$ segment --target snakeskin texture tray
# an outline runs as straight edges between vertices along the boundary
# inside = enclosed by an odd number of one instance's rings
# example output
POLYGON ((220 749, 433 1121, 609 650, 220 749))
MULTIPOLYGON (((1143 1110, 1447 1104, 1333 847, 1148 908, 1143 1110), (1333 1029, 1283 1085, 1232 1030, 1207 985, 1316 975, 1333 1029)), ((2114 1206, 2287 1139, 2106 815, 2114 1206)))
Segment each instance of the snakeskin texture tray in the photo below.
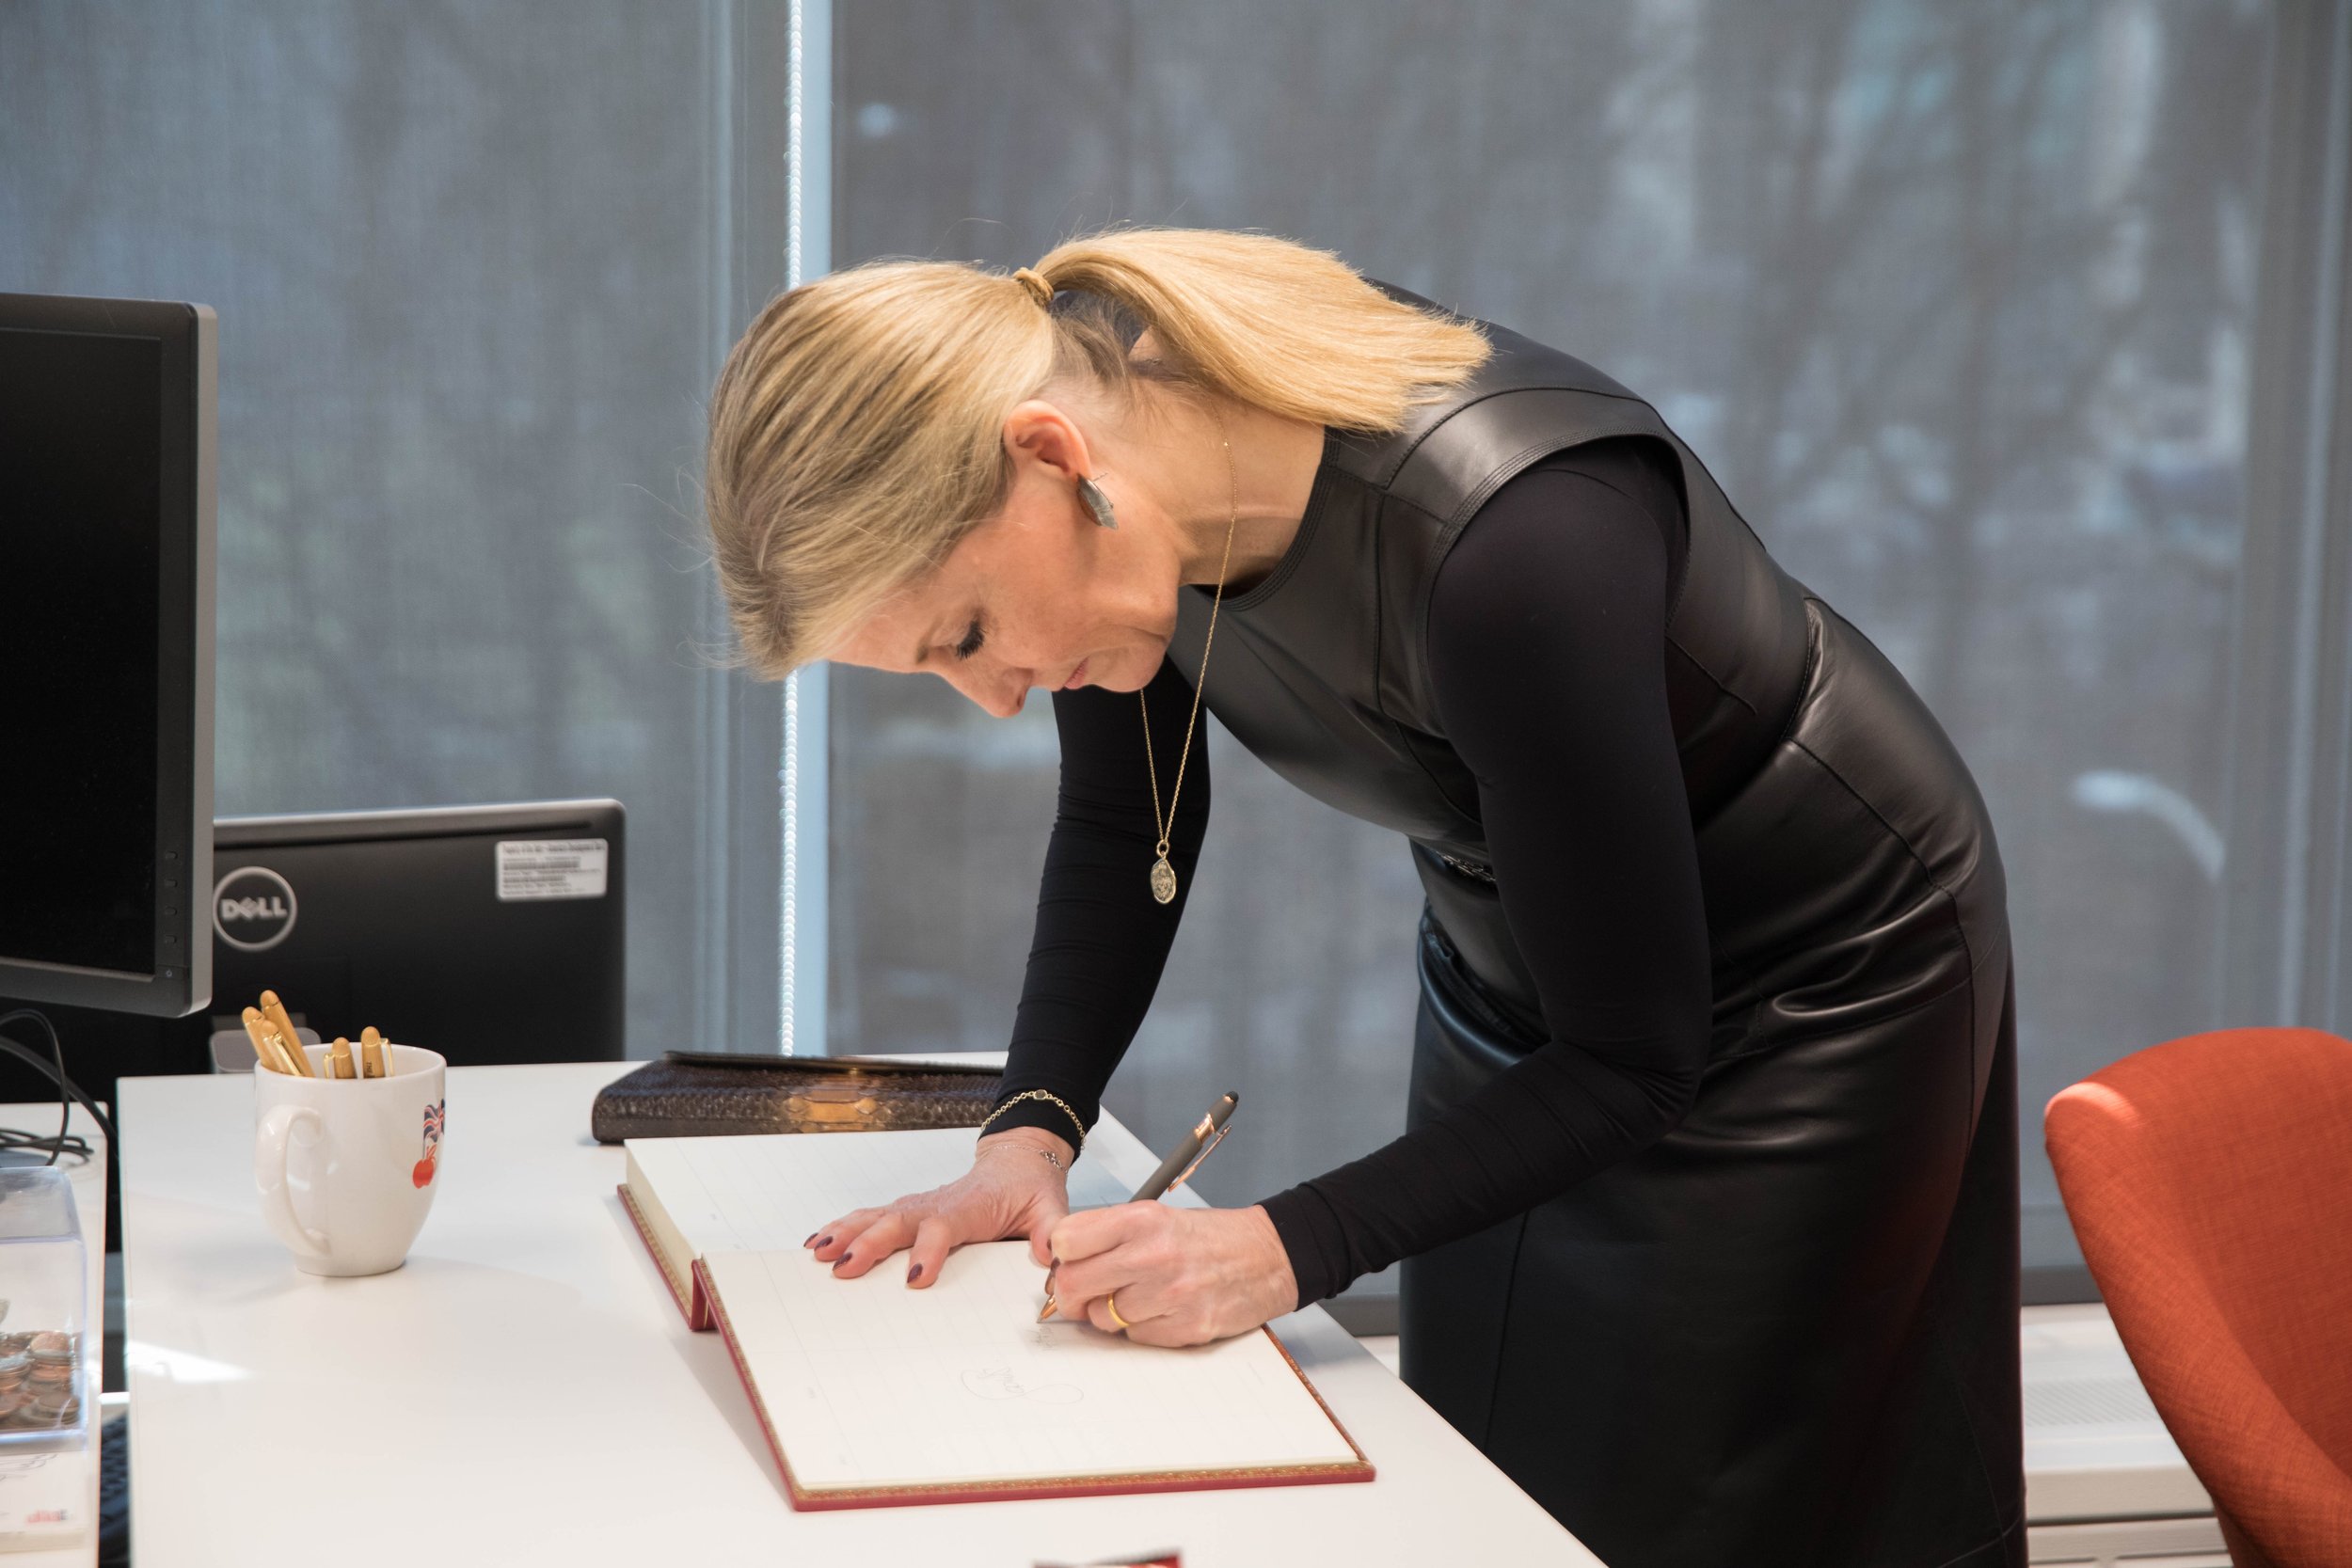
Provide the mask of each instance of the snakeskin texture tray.
POLYGON ((614 1143, 632 1137, 897 1130, 978 1126, 997 1096, 998 1069, 894 1061, 671 1052, 607 1085, 593 1101, 592 1133, 598 1142, 614 1143))

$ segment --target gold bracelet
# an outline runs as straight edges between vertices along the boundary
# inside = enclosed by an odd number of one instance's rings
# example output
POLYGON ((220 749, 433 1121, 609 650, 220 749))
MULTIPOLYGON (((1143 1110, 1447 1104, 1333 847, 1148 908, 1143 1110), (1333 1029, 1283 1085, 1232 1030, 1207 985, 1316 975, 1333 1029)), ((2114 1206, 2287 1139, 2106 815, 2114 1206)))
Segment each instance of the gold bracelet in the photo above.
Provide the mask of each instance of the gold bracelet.
POLYGON ((1085 1124, 1074 1110, 1060 1098, 1044 1089, 1030 1089, 1012 1096, 996 1106, 979 1125, 977 1135, 984 1135, 992 1123, 1012 1106, 1025 1101, 1041 1100, 1057 1106, 1069 1116, 1077 1132, 1076 1150, 1082 1150, 1087 1134, 1085 1124))

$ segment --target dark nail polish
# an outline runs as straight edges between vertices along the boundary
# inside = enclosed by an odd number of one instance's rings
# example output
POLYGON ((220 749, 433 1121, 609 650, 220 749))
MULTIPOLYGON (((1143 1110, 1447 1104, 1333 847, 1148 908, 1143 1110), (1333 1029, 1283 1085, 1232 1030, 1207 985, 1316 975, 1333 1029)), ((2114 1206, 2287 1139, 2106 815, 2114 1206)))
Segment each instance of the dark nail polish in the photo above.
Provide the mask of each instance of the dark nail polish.
POLYGON ((836 1262, 835 1267, 844 1266, 852 1261, 854 1254, 846 1251, 836 1262))
POLYGON ((816 1243, 817 1237, 816 1233, 812 1232, 810 1236, 803 1241, 803 1247, 805 1248, 810 1246, 816 1243))
POLYGON ((914 1263, 909 1269, 906 1276, 908 1284, 912 1285, 917 1283, 923 1275, 924 1268, 922 1264, 914 1263))
POLYGON ((820 1247, 831 1244, 834 1237, 827 1235, 818 1240, 816 1244, 820 1247))

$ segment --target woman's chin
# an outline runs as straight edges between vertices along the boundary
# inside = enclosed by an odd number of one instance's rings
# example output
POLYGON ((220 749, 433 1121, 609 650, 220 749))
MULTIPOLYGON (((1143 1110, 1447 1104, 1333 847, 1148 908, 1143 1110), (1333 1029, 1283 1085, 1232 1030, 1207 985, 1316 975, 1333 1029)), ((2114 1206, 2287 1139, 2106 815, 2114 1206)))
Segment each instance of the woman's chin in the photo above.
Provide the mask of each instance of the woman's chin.
POLYGON ((1137 692, 1147 687, 1157 667, 1157 661, 1141 658, 1107 657, 1102 661, 1099 672, 1089 672, 1089 684, 1121 693, 1137 692))

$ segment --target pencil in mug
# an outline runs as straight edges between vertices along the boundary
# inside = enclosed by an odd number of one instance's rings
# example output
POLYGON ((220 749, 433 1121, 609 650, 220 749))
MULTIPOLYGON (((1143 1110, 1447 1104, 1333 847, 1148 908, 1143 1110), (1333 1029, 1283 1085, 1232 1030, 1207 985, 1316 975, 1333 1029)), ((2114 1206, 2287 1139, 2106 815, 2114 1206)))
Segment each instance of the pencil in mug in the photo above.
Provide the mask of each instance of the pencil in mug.
POLYGON ((264 990, 261 994, 261 1011, 277 1032, 299 1076, 317 1076, 311 1072, 296 1029, 281 1001, 274 990, 264 990))
POLYGON ((389 1053, 378 1030, 373 1025, 363 1027, 360 1046, 362 1075, 371 1078, 389 1076, 389 1053))
POLYGON ((336 1037, 331 1044, 329 1054, 329 1071, 327 1075, 335 1079, 353 1079, 357 1077, 350 1043, 345 1037, 336 1037))
POLYGON ((289 1075, 296 1075, 286 1060, 274 1033, 258 1008, 247 1006, 242 1015, 244 1025, 255 1048, 257 1061, 262 1069, 289 1075))

